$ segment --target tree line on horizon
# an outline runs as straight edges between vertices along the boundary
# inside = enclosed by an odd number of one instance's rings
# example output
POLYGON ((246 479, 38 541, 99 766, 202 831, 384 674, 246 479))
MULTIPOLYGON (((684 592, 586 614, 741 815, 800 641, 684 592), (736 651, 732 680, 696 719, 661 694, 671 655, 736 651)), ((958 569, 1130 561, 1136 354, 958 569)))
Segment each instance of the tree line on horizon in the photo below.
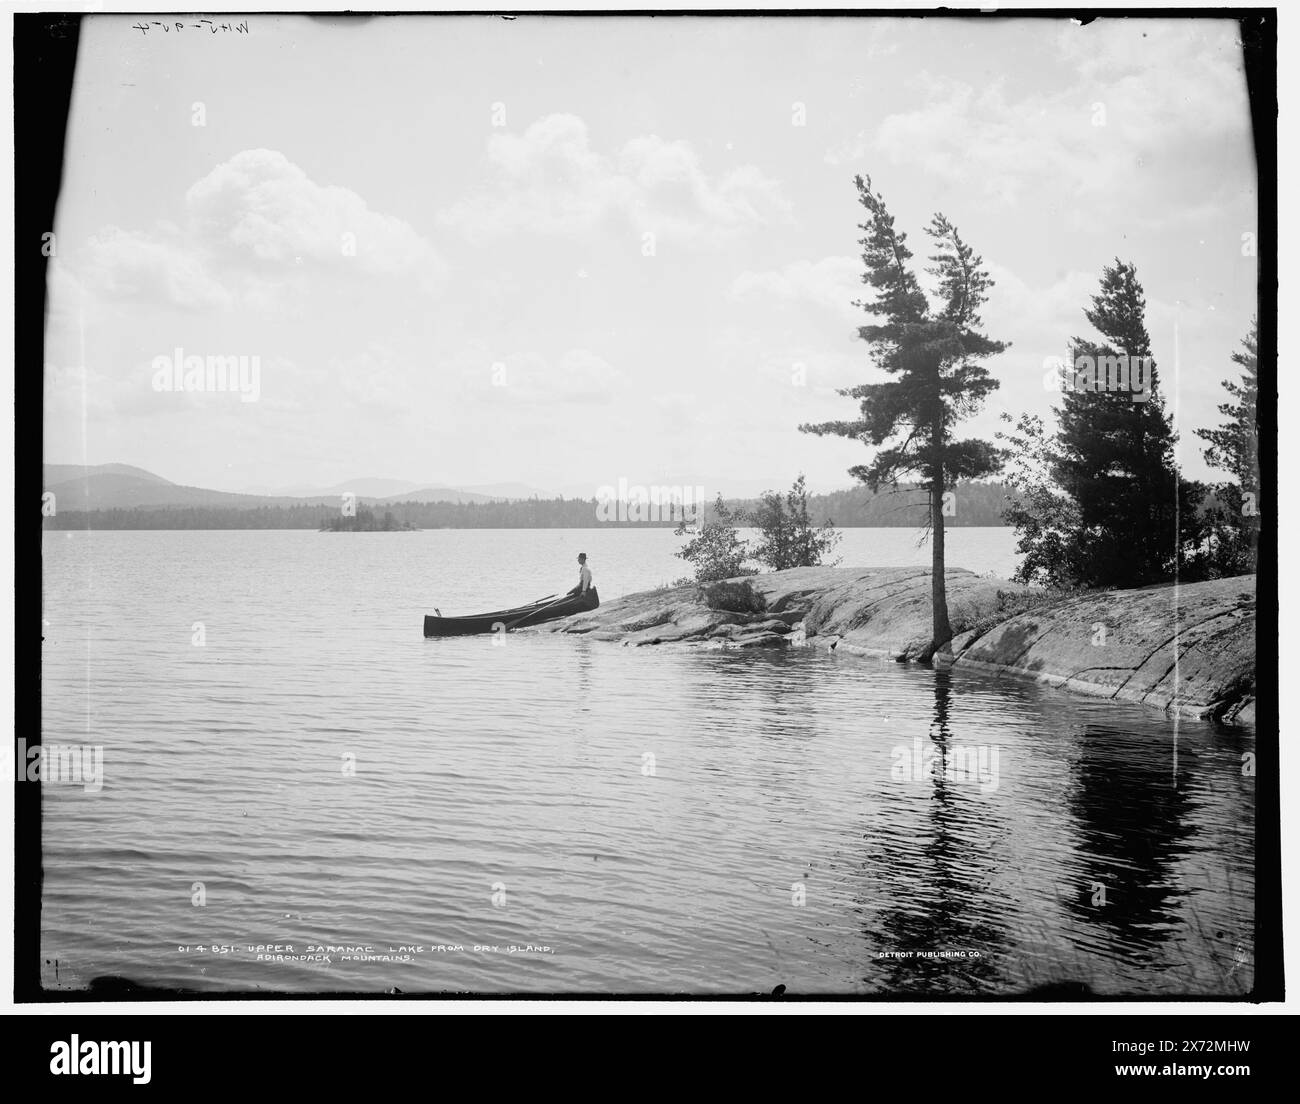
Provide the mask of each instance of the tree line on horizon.
MULTIPOLYGON (((315 504, 246 507, 206 506, 120 507, 83 511, 62 511, 43 519, 46 529, 323 529, 346 531, 358 528, 342 517, 340 507, 315 504)), ((558 497, 481 503, 383 503, 382 510, 391 515, 393 529, 482 528, 674 528, 677 518, 650 522, 596 520, 597 500, 558 497)), ((807 497, 808 513, 816 526, 832 521, 840 527, 916 527, 915 508, 927 502, 927 493, 922 487, 902 485, 875 493, 862 486, 807 497)), ((1005 527, 1002 515, 1010 485, 997 482, 964 484, 956 488, 954 525, 1005 527)), ((748 514, 761 507, 762 498, 722 500, 729 514, 748 514)), ((717 502, 704 507, 704 520, 717 520, 717 502)), ((358 498, 357 511, 377 509, 377 505, 358 498)))

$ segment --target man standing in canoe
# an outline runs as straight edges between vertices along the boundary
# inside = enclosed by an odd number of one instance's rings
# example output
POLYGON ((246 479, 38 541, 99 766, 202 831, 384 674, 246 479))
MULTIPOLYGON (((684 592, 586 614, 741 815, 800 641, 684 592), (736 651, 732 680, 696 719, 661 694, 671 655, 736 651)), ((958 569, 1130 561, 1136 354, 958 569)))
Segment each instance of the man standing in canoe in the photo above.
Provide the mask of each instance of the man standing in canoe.
POLYGON ((583 595, 592 588, 592 573, 586 565, 587 556, 585 552, 578 554, 579 574, 579 583, 567 594, 572 596, 583 595))

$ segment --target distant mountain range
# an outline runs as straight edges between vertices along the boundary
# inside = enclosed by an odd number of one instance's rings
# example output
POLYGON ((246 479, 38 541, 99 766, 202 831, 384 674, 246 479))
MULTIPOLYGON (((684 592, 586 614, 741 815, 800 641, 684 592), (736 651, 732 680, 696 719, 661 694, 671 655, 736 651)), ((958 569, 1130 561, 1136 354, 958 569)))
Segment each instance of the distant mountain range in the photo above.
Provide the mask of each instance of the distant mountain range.
MULTIPOLYGON (((563 487, 552 491, 521 483, 500 483, 453 487, 380 477, 364 477, 327 486, 291 485, 253 488, 238 492, 214 490, 178 484, 149 471, 126 464, 111 463, 98 465, 44 464, 44 490, 55 494, 59 510, 84 511, 88 510, 181 507, 254 508, 266 506, 337 505, 345 492, 356 495, 358 501, 373 504, 445 503, 466 504, 565 498, 589 501, 597 494, 595 485, 563 487)), ((728 497, 756 498, 760 491, 777 487, 780 481, 733 480, 728 497)), ((712 484, 705 484, 707 499, 713 498, 712 484)))
POLYGON ((44 492, 53 493, 58 511, 182 507, 253 508, 272 506, 322 505, 337 506, 345 492, 357 495, 357 501, 371 504, 429 502, 468 504, 551 496, 522 484, 503 484, 472 488, 452 488, 373 478, 364 478, 326 488, 305 489, 305 493, 274 493, 262 494, 226 492, 177 484, 146 470, 123 464, 92 465, 44 464, 44 492))
POLYGON ((556 493, 519 483, 508 483, 454 487, 439 484, 427 485, 407 480, 371 477, 365 477, 325 487, 296 485, 268 488, 260 487, 248 488, 244 493, 274 498, 314 499, 339 496, 348 492, 373 500, 410 501, 479 501, 528 499, 533 497, 552 498, 556 493))

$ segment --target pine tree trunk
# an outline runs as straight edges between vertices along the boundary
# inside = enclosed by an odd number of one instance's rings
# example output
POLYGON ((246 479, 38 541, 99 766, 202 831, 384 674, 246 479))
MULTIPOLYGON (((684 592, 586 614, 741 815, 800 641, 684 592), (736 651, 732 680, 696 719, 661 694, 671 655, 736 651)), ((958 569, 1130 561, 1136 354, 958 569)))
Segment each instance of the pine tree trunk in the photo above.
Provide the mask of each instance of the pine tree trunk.
MULTIPOLYGON (((936 652, 951 640, 952 636, 946 600, 945 569, 945 539, 943 510, 944 472, 942 461, 937 459, 934 464, 930 498, 932 535, 932 634, 931 653, 936 652)), ((939 453, 942 442, 942 423, 935 426, 932 446, 937 457, 939 453)))

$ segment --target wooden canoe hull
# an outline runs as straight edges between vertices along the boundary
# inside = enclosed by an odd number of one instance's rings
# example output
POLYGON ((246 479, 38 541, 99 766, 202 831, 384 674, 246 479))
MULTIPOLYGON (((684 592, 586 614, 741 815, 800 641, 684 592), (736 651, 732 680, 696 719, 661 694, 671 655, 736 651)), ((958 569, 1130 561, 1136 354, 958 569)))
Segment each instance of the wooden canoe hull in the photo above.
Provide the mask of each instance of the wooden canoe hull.
POLYGON ((599 608, 599 598, 594 586, 582 595, 570 596, 552 604, 544 602, 518 608, 462 617, 444 617, 429 615, 424 616, 424 634, 426 638, 490 633, 496 631, 505 631, 505 627, 523 628, 559 619, 599 608))

